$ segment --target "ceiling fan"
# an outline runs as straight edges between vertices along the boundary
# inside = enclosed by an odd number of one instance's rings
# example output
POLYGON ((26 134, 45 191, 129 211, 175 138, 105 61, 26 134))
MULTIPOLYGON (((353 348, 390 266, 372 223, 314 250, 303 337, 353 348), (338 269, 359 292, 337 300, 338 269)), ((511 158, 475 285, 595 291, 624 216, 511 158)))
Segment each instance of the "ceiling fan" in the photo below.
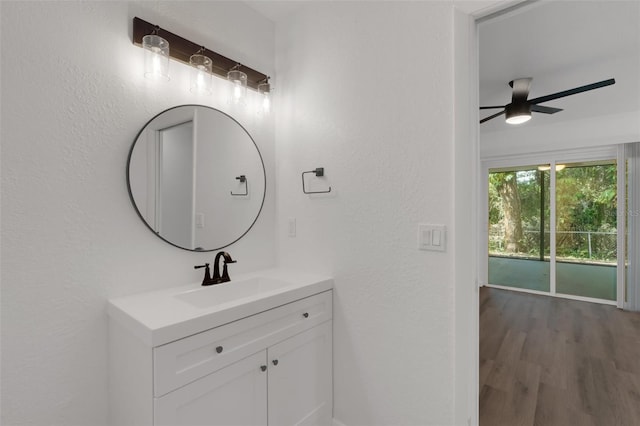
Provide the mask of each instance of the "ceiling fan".
POLYGON ((610 79, 540 97, 528 100, 528 97, 532 78, 521 78, 510 81, 509 85, 513 88, 512 99, 511 103, 501 106, 481 106, 480 109, 503 109, 503 110, 480 120, 480 124, 504 114, 506 115, 506 122, 510 124, 520 124, 528 121, 531 117, 531 112, 535 112, 547 114, 553 114, 562 111, 562 109, 538 105, 549 101, 615 84, 615 79, 610 79))

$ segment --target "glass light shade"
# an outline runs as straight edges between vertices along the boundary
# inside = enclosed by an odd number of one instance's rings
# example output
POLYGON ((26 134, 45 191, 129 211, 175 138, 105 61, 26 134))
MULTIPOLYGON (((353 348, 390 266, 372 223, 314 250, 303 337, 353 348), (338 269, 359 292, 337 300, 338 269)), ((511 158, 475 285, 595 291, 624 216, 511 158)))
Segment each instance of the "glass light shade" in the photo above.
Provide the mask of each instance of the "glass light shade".
POLYGON ((212 60, 207 56, 200 54, 195 54, 190 57, 191 72, 190 70, 190 88, 191 92, 195 93, 212 94, 212 60))
POLYGON ((526 122, 530 120, 532 115, 528 114, 523 114, 521 115, 517 115, 509 117, 506 120, 507 123, 512 124, 521 124, 526 122))
POLYGON ((169 43, 163 38, 154 34, 143 36, 142 44, 144 52, 144 65, 145 69, 144 74, 146 78, 152 79, 169 80, 169 75, 168 71, 169 65, 169 43))
POLYGON ((244 104, 245 102, 247 90, 247 76, 244 72, 237 70, 230 70, 227 75, 227 79, 232 83, 231 102, 237 104, 244 104))
POLYGON ((271 93, 272 89, 269 83, 265 82, 258 85, 258 91, 260 95, 260 103, 258 111, 262 113, 269 114, 271 107, 271 93))

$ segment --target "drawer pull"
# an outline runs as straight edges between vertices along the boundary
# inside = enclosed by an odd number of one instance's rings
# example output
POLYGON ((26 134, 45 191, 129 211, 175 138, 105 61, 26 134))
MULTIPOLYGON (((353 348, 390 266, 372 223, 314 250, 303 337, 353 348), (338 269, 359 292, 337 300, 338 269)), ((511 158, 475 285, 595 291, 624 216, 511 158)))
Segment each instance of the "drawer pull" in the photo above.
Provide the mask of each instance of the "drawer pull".
POLYGON ((261 367, 260 365, 260 368, 262 372, 266 371, 267 367, 266 365, 262 365, 261 367))
POLYGON ((222 353, 223 349, 223 347, 221 346, 217 346, 216 348, 216 352, 218 353, 222 353))
POLYGON ((278 365, 278 361, 279 360, 275 359, 273 360, 272 361, 272 362, 274 366, 278 365))
POLYGON ((303 313, 303 317, 306 318, 310 317, 309 316, 309 314, 310 313, 307 312, 303 313))

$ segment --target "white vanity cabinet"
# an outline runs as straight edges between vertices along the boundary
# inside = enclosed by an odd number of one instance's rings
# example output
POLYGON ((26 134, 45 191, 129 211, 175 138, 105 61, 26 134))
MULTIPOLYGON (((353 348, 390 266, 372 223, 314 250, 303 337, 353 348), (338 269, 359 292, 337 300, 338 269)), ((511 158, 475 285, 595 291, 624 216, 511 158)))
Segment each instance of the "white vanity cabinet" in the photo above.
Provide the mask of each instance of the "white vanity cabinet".
POLYGON ((172 392, 162 397, 154 399, 154 425, 163 426, 192 425, 267 425, 267 374, 260 367, 266 365, 266 351, 261 351, 172 392))
POLYGON ((274 425, 281 426, 306 425, 329 426, 332 422, 332 289, 231 321, 182 338, 155 346, 146 344, 127 328, 122 321, 110 321, 111 351, 110 422, 114 425, 243 425, 274 425))
POLYGON ((267 352, 268 358, 268 425, 320 425, 327 426, 331 425, 332 413, 332 325, 330 321, 288 339, 269 348, 267 352))
POLYGON ((281 426, 306 425, 331 426, 332 409, 331 368, 331 320, 257 353, 154 400, 154 424, 159 426, 242 425, 276 425, 281 426))

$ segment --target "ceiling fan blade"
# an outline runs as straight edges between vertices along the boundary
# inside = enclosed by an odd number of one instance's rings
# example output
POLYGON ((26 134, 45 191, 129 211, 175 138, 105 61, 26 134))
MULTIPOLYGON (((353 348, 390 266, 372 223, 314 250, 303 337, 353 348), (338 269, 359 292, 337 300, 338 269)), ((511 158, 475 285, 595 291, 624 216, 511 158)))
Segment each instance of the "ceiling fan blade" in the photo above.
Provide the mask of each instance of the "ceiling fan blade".
POLYGON ((531 105, 531 110, 532 112, 536 112, 548 114, 553 114, 558 112, 563 111, 563 109, 544 106, 538 105, 531 105))
POLYGON ((542 103, 583 92, 592 90, 611 85, 615 84, 615 79, 611 79, 605 80, 587 85, 564 91, 559 92, 533 99, 528 101, 531 104, 535 104, 542 103))
POLYGON ((526 101, 529 94, 532 78, 521 78, 510 81, 509 84, 513 89, 512 96, 512 103, 515 104, 521 103, 526 101))
POLYGON ((486 109, 503 109, 505 108, 504 104, 503 106, 480 106, 480 108, 481 110, 486 109))
POLYGON ((480 120, 480 124, 504 114, 505 112, 505 110, 499 112, 487 117, 480 120))

